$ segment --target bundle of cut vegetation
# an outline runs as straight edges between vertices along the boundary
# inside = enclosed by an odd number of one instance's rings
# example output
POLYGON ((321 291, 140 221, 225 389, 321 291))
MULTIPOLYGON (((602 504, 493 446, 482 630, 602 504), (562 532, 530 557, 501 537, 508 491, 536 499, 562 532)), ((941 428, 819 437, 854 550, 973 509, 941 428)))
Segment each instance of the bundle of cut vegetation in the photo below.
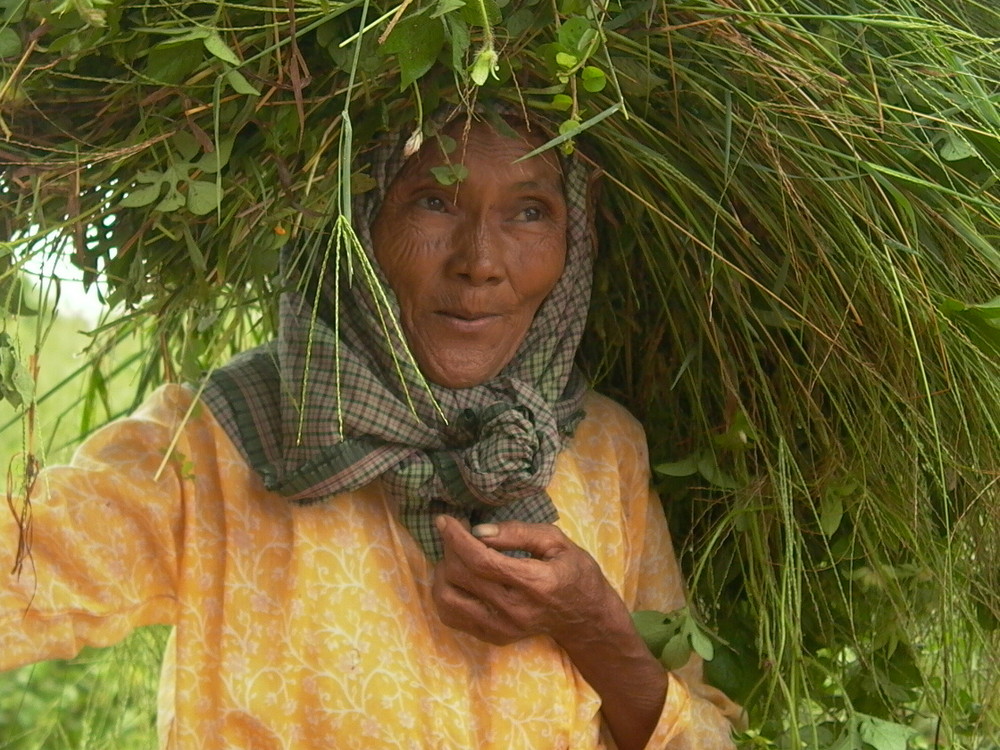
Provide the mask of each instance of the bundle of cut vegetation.
POLYGON ((0 255, 7 350, 0 388, 27 416, 36 393, 23 386, 35 340, 18 339, 21 297, 9 291, 32 257, 69 259, 103 289, 116 314, 96 333, 87 364, 99 372, 116 339, 140 331, 147 343, 135 400, 165 380, 192 380, 273 331, 278 253, 290 241, 323 253, 350 253, 349 195, 368 186, 356 156, 386 129, 433 135, 430 116, 442 106, 500 102, 549 127, 552 149, 577 150, 603 170, 598 206, 599 254, 589 329, 580 357, 595 387, 625 403, 647 427, 655 476, 691 584, 693 608, 670 621, 677 637, 706 656, 709 677, 749 709, 746 747, 996 748, 1000 734, 1000 278, 1000 8, 987 0, 685 0, 667 3, 650 0, 406 0, 396 5, 328 0, 230 3, 0 0, 0 255))

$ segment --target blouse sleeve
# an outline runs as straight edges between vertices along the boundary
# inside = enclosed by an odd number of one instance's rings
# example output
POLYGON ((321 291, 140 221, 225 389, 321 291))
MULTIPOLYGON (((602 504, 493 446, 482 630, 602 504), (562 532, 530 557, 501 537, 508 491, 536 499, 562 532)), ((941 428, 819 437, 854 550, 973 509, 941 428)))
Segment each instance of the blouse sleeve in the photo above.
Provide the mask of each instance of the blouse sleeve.
MULTIPOLYGON (((668 613, 686 606, 686 595, 683 581, 660 500, 650 488, 649 462, 644 435, 637 423, 639 449, 630 455, 632 466, 621 466, 623 498, 630 550, 623 594, 630 611, 655 610, 668 613)), ((666 701, 658 724, 645 750, 713 750, 735 747, 731 735, 734 728, 742 728, 745 721, 742 709, 720 691, 704 682, 702 658, 693 653, 688 663, 670 674, 666 701)))
POLYGON ((31 550, 19 576, 12 572, 19 530, 11 514, 0 515, 0 670, 40 660, 72 657, 85 645, 106 646, 118 641, 139 625, 173 622, 175 615, 179 552, 184 531, 183 497, 193 489, 188 457, 194 449, 182 427, 189 401, 177 386, 159 391, 134 416, 112 423, 89 438, 78 450, 69 465, 50 468, 38 474, 31 493, 29 537, 31 550))

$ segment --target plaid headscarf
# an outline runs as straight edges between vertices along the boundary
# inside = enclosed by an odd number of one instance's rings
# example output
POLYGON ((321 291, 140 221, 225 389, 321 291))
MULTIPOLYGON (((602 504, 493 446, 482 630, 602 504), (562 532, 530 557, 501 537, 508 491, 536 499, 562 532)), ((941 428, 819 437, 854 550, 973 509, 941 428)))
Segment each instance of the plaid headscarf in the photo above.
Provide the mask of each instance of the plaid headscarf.
POLYGON ((283 272, 289 284, 280 301, 279 339, 243 354, 209 376, 202 398, 268 488, 298 503, 314 503, 363 486, 378 478, 400 509, 400 519, 431 559, 438 560, 444 552, 432 519, 443 512, 476 523, 505 521, 553 522, 558 515, 546 492, 558 452, 581 418, 585 381, 572 363, 585 325, 591 289, 593 244, 587 212, 588 169, 578 158, 561 158, 567 213, 567 257, 563 274, 540 307, 514 358, 490 381, 470 388, 452 389, 424 382, 402 336, 397 302, 373 255, 370 226, 404 160, 405 138, 400 137, 374 148, 370 164, 376 187, 354 198, 353 221, 359 243, 339 248, 331 239, 324 256, 305 264, 292 247, 283 252, 283 272))

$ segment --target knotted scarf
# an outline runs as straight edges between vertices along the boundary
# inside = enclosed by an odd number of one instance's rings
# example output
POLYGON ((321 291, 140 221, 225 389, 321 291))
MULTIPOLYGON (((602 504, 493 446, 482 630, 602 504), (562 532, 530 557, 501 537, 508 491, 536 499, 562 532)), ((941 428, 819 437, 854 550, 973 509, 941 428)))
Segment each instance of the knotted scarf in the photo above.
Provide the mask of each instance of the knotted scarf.
POLYGON ((581 159, 560 156, 567 210, 567 257, 563 274, 541 306, 515 356, 494 379, 470 388, 452 389, 424 382, 402 336, 396 299, 374 257, 370 229, 388 189, 406 159, 406 137, 386 138, 368 157, 375 188, 354 197, 352 210, 357 242, 325 242, 325 251, 304 264, 303 253, 290 246, 283 252, 282 271, 286 284, 279 303, 278 340, 244 353, 210 375, 201 397, 268 489, 300 504, 329 500, 379 479, 398 506, 401 521, 433 561, 444 553, 432 520, 443 512, 475 523, 504 521, 553 522, 558 514, 545 490, 553 474, 556 457, 582 415, 585 381, 572 363, 585 325, 590 295, 593 247, 587 210, 588 169, 581 159))

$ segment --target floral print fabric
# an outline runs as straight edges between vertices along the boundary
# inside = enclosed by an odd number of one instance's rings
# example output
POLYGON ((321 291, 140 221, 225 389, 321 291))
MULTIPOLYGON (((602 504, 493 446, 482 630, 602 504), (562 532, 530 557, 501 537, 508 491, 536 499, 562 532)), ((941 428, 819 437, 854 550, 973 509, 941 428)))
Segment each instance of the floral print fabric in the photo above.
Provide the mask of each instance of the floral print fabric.
MULTIPOLYGON (((180 386, 165 386, 132 417, 109 425, 84 443, 70 466, 49 468, 35 486, 32 562, 18 580, 5 574, 0 589, 0 670, 43 659, 71 657, 84 645, 109 645, 139 626, 164 622, 175 626, 165 657, 158 719, 162 746, 170 749, 440 748, 445 749, 612 748, 600 720, 600 701, 558 647, 542 636, 497 648, 441 624, 429 598, 433 566, 397 519, 397 512, 377 483, 319 505, 295 506, 266 490, 207 410, 180 386)), ((559 458, 549 491, 558 509, 562 529, 595 557, 630 608, 671 610, 683 605, 683 588, 659 504, 649 492, 645 441, 639 424, 613 402, 591 393, 586 400, 587 416, 559 458)), ((731 747, 729 721, 739 710, 720 693, 700 682, 700 664, 696 660, 672 677, 661 721, 648 747, 671 750, 731 747)), ((9 515, 0 524, 9 571, 17 532, 9 515)))

